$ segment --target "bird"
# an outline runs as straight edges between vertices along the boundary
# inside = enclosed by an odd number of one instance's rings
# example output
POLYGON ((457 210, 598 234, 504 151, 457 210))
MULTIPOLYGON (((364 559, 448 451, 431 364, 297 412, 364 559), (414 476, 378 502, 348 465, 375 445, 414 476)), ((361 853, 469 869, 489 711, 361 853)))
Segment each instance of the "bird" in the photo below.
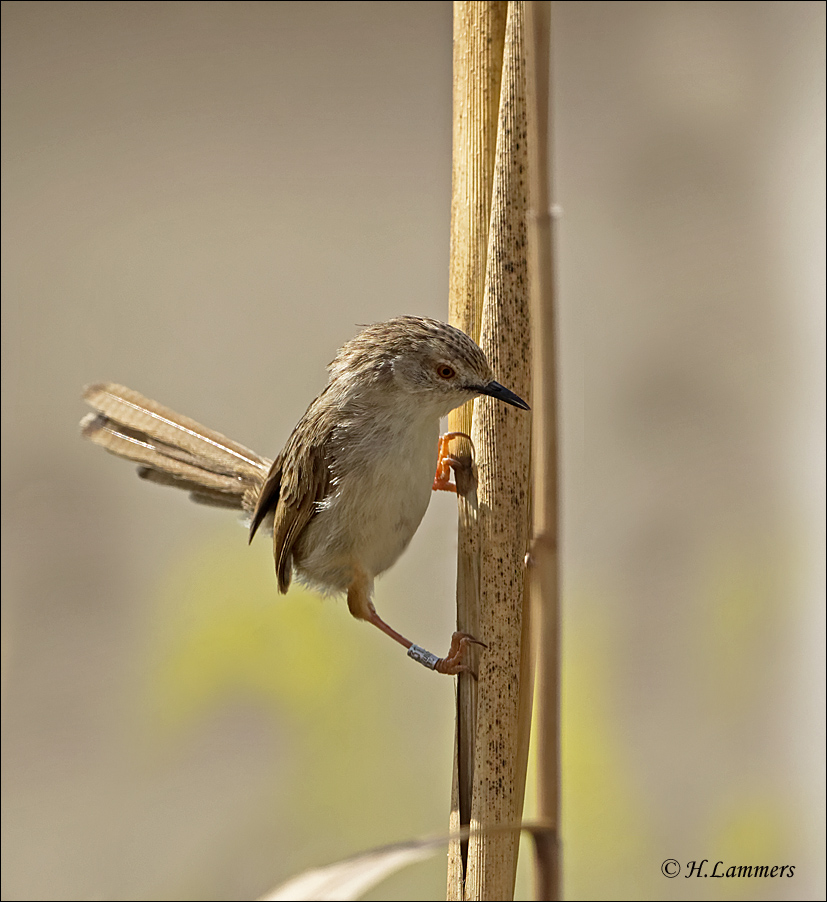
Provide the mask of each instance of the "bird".
POLYGON ((81 435, 111 453, 138 464, 139 477, 187 491, 195 502, 238 510, 249 522, 249 542, 261 529, 272 533, 278 591, 286 593, 293 577, 321 593, 345 594, 351 615, 369 622, 407 649, 408 656, 431 670, 450 675, 472 670, 467 660, 468 645, 485 643, 459 630, 452 635, 448 653, 441 658, 405 638, 379 617, 373 602, 374 578, 391 567, 407 547, 427 510, 432 490, 457 491, 449 472, 460 464, 450 453, 450 443, 464 433, 439 434, 439 419, 480 394, 529 411, 528 403, 498 382, 481 348, 462 330, 431 318, 401 316, 367 326, 341 347, 328 368, 327 384, 301 417, 278 456, 272 461, 128 388, 110 382, 86 386, 82 397, 94 410, 81 420, 81 435))

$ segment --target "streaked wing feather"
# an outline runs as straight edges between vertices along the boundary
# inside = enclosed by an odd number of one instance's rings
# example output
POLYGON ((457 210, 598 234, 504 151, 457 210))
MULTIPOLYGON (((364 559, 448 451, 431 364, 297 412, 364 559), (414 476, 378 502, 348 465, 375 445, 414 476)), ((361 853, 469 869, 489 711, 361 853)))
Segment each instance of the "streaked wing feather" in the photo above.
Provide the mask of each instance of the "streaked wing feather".
POLYGON ((297 461, 295 481, 301 486, 300 490, 284 492, 275 512, 273 535, 277 577, 280 591, 286 592, 291 576, 291 556, 294 544, 309 521, 317 510, 317 504, 323 500, 329 490, 329 471, 321 448, 316 447, 311 449, 304 459, 297 461))
POLYGON ((251 523, 250 540, 269 513, 273 512, 273 542, 279 590, 286 593, 291 577, 291 554, 296 541, 329 491, 330 483, 327 444, 337 417, 336 408, 322 402, 329 385, 310 406, 294 430, 281 453, 272 466, 256 503, 251 523))
POLYGON ((281 452, 271 466, 267 476, 256 499, 249 530, 248 543, 251 543, 259 527, 269 512, 273 510, 278 503, 281 489, 282 467, 282 462, 284 458, 284 451, 281 452))

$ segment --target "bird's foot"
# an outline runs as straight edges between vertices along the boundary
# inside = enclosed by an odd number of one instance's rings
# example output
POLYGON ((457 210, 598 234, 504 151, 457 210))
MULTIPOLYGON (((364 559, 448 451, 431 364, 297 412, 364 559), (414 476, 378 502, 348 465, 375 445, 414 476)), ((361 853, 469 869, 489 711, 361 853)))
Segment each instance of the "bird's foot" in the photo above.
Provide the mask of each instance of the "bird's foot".
POLYGON ((451 471, 453 467, 455 473, 464 468, 471 469, 474 449, 470 436, 462 432, 449 432, 439 437, 437 470, 432 487, 434 491, 442 490, 457 493, 457 484, 451 481, 451 471), (453 438, 465 438, 471 445, 471 456, 457 457, 449 454, 448 449, 450 443, 453 438))
POLYGON ((468 671, 476 680, 477 675, 470 664, 464 660, 470 645, 475 644, 487 648, 486 644, 467 633, 457 631, 453 633, 449 652, 447 656, 438 660, 434 668, 437 672, 449 675, 453 675, 468 671))
POLYGON ((464 672, 469 672, 476 680, 477 676, 471 665, 465 660, 470 645, 475 644, 487 648, 485 643, 466 633, 457 631, 453 633, 449 653, 443 658, 439 658, 418 646, 412 644, 408 650, 408 656, 429 668, 447 675, 454 675, 464 672))

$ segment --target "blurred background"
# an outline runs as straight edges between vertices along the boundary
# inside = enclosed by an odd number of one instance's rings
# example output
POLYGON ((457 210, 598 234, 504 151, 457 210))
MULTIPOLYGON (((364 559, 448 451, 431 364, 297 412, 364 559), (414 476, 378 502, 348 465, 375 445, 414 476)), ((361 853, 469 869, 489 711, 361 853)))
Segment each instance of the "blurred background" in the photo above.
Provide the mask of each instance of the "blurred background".
MULTIPOLYGON (((300 590, 278 596, 268 542, 251 546, 231 514, 196 506, 174 492, 139 482, 130 466, 79 440, 82 385, 103 379, 124 383, 272 457, 325 379, 325 365, 359 325, 406 313, 446 318, 451 148, 451 3, 3 2, 3 621, 3 899, 241 899, 255 897, 296 872, 378 844, 447 829, 453 735, 453 685, 414 666, 392 643, 350 617, 344 604, 300 590)), ((559 241, 564 617, 564 850, 568 899, 824 899, 824 4, 819 2, 554 3, 553 84, 559 241), (796 866, 794 879, 706 881, 664 878, 665 859, 796 866)), ((439 652, 452 632, 456 526, 453 500, 436 496, 408 552, 377 585, 377 608, 397 629, 439 652)), ((390 879, 371 899, 444 899, 445 859, 440 856, 390 879)), ((527 847, 518 892, 530 896, 527 847)))

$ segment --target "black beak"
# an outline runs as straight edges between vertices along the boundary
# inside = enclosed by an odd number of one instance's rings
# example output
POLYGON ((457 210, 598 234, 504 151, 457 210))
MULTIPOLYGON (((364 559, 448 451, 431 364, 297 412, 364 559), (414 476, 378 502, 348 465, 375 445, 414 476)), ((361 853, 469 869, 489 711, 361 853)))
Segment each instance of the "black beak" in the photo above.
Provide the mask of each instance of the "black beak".
POLYGON ((492 381, 484 386, 477 387, 477 391, 481 394, 487 395, 502 401, 513 406, 526 410, 530 410, 529 405, 513 392, 502 385, 495 381, 492 381))

